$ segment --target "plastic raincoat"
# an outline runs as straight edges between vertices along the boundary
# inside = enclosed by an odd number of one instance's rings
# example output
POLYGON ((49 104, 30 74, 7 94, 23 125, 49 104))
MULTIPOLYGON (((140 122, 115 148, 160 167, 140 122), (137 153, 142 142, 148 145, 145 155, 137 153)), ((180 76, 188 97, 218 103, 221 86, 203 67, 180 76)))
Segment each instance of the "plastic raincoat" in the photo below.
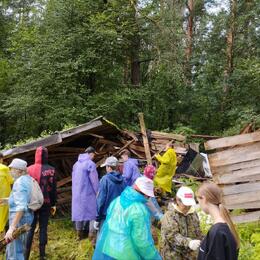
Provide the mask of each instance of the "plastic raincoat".
MULTIPOLYGON (((0 198, 6 198, 10 196, 11 188, 11 184, 13 184, 13 179, 10 174, 9 172, 9 168, 6 166, 2 164, 0 164, 0 198)), ((3 205, 5 206, 0 206, 0 232, 3 232, 8 219, 8 205, 3 205)))
POLYGON ((151 260, 161 260, 161 257, 155 247, 151 233, 150 214, 145 204, 147 201, 144 196, 137 192, 131 187, 127 187, 118 198, 113 201, 108 208, 106 220, 102 227, 101 232, 98 238, 96 248, 92 259, 97 260, 110 259, 123 260, 127 259, 132 260, 140 260, 144 259, 151 260))
POLYGON ((73 166, 72 177, 72 221, 84 221, 95 220, 97 212, 96 197, 98 189, 99 184, 98 175, 95 163, 91 160, 89 155, 86 153, 79 155, 78 160, 73 166))
POLYGON ((161 164, 155 176, 154 181, 155 186, 158 186, 167 192, 171 192, 172 184, 172 179, 175 173, 176 169, 177 162, 177 158, 175 150, 173 148, 169 148, 164 154, 163 156, 159 155, 156 156, 156 158, 161 164))

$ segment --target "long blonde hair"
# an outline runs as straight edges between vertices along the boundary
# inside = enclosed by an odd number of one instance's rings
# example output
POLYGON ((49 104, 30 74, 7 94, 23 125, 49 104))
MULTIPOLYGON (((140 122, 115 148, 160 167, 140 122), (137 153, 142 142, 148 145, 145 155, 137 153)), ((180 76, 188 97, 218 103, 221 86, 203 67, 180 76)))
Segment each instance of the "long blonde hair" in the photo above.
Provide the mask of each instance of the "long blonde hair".
POLYGON ((240 240, 234 224, 231 219, 229 212, 225 207, 223 204, 223 196, 222 191, 215 183, 209 182, 205 182, 199 187, 198 191, 198 195, 201 196, 205 196, 206 200, 210 203, 218 206, 219 208, 221 217, 226 221, 235 239, 238 249, 240 246, 240 240))

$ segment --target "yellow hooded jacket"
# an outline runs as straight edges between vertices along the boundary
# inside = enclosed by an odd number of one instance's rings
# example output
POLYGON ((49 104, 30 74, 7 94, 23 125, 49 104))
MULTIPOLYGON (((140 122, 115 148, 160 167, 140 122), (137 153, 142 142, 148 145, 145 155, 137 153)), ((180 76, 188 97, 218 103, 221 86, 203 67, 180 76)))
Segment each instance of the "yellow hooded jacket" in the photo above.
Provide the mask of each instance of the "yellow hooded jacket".
MULTIPOLYGON (((13 184, 13 179, 10 174, 9 169, 8 167, 2 164, 0 164, 0 198, 5 198, 9 197, 11 190, 11 184, 13 184)), ((3 232, 8 219, 8 205, 0 205, 0 232, 3 232)))
POLYGON ((171 192, 172 184, 172 179, 175 173, 176 169, 177 162, 177 158, 175 150, 172 148, 168 148, 168 149, 164 154, 163 156, 159 155, 156 156, 156 158, 161 164, 159 167, 154 179, 154 184, 162 189, 167 192, 171 192))

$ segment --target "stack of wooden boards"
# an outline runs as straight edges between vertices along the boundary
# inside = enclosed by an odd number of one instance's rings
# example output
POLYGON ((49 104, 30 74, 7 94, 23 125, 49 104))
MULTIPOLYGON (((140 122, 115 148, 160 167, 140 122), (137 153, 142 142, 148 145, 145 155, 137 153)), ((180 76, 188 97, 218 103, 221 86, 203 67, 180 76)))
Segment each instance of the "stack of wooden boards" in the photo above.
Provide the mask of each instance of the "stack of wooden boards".
POLYGON ((222 138, 215 140, 211 140, 205 143, 205 149, 212 152, 209 156, 209 160, 214 182, 220 185, 223 191, 224 197, 224 204, 230 209, 242 209, 247 212, 233 217, 233 219, 236 223, 240 223, 260 220, 260 131, 257 132, 222 138))

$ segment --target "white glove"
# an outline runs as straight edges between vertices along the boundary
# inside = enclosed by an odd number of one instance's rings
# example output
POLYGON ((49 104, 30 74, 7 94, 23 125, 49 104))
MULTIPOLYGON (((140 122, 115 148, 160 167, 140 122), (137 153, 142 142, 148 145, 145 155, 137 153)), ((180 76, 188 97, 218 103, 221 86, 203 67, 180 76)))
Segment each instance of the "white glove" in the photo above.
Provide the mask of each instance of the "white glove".
POLYGON ((194 251, 198 249, 201 243, 201 241, 199 240, 191 240, 189 243, 189 248, 194 251))
POLYGON ((99 230, 99 225, 100 223, 96 221, 95 220, 93 226, 95 230, 99 230))
POLYGON ((9 242, 13 240, 13 233, 15 229, 14 227, 10 226, 7 232, 7 234, 6 232, 4 239, 5 237, 6 242, 9 242))

